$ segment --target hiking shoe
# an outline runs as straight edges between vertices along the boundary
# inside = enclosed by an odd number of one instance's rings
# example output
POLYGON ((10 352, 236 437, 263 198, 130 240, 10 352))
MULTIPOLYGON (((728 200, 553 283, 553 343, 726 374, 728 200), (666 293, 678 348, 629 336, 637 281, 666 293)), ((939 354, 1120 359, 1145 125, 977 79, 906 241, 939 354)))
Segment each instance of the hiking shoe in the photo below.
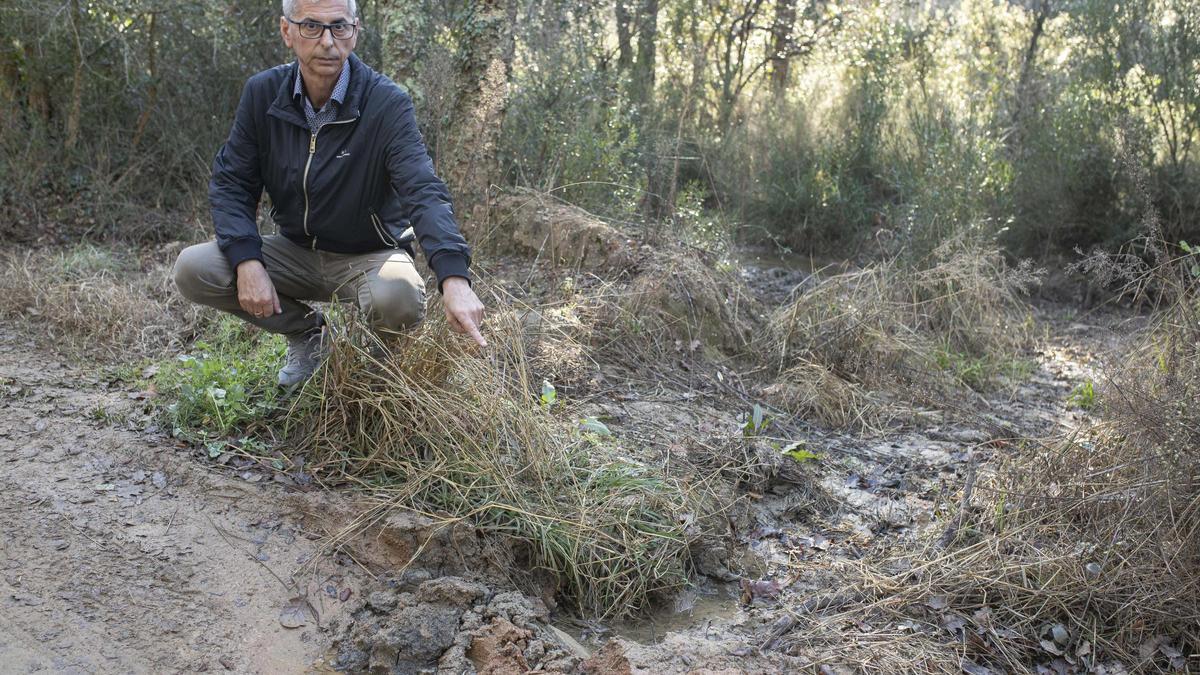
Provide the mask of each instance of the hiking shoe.
POLYGON ((323 343, 321 326, 303 333, 293 336, 287 336, 288 343, 285 364, 278 373, 278 383, 280 387, 289 389, 301 384, 313 374, 327 353, 323 343))

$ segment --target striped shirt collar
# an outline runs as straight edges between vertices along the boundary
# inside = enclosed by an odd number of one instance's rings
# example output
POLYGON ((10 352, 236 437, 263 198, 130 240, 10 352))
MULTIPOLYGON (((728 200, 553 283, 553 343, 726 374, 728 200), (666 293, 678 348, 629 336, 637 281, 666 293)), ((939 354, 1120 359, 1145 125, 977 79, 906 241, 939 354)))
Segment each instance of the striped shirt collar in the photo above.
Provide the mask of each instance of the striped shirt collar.
POLYGON ((293 96, 303 98, 304 109, 310 130, 314 133, 318 131, 320 127, 336 119, 338 112, 347 92, 350 76, 350 68, 349 57, 344 63, 329 100, 319 111, 315 110, 310 100, 304 93, 302 78, 298 63, 293 96))

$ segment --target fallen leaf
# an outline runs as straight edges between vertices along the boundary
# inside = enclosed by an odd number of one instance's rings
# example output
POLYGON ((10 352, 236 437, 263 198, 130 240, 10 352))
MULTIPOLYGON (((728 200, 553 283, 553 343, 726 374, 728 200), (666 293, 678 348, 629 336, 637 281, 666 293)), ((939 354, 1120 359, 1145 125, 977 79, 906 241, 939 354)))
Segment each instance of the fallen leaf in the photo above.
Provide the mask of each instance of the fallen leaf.
POLYGON ((316 611, 306 598, 298 596, 293 598, 281 609, 279 617, 280 624, 285 628, 292 629, 304 626, 310 621, 317 621, 316 611))
POLYGON ((1061 656, 1063 653, 1053 641, 1044 639, 1039 641, 1039 643, 1044 650, 1049 653, 1056 656, 1061 656))
POLYGON ((964 661, 960 664, 964 673, 971 675, 992 675, 993 671, 985 667, 969 661, 964 661))
POLYGON ((936 611, 944 610, 948 605, 947 599, 943 596, 934 596, 927 601, 927 606, 936 611))
POLYGON ((950 614, 942 617, 942 626, 948 631, 952 633, 956 633, 960 631, 965 631, 966 625, 966 621, 960 616, 956 614, 950 614))
POLYGON ((154 471, 151 477, 152 484, 158 489, 164 489, 167 485, 167 479, 165 475, 162 471, 154 471))
POLYGON ((780 592, 780 586, 777 580, 761 580, 753 581, 743 578, 740 583, 742 592, 741 599, 744 604, 749 604, 759 599, 773 599, 778 597, 780 592))

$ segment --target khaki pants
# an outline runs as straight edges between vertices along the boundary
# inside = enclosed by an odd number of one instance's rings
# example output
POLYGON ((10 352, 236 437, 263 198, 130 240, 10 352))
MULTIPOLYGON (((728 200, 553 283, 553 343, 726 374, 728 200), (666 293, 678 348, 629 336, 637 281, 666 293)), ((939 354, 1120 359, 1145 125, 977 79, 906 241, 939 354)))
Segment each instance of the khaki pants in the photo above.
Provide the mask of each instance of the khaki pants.
POLYGON ((279 297, 282 313, 262 318, 252 316, 240 309, 234 271, 215 242, 193 245, 182 251, 174 267, 174 279, 182 295, 192 301, 230 313, 269 332, 291 335, 301 334, 321 324, 321 315, 301 301, 337 301, 355 303, 374 328, 398 331, 414 326, 423 319, 425 304, 424 281, 406 250, 388 249, 362 254, 341 254, 303 248, 281 235, 263 236, 263 262, 279 297))

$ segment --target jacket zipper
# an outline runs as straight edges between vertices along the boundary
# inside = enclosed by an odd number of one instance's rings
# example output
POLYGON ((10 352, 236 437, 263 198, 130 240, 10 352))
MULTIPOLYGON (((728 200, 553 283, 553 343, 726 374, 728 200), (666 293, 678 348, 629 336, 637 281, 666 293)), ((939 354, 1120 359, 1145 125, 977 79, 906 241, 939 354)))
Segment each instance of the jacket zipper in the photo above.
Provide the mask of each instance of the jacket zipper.
MULTIPOLYGON (((302 189, 304 194, 305 204, 305 208, 303 220, 303 227, 305 235, 312 238, 312 249, 316 251, 316 237, 311 235, 308 228, 309 206, 309 196, 307 186, 309 171, 316 149, 317 136, 320 130, 319 127, 317 131, 312 133, 310 139, 308 158, 307 158, 302 181, 302 189)), ((342 124, 355 121, 357 118, 344 120, 327 122, 324 126, 336 124, 342 124)))

